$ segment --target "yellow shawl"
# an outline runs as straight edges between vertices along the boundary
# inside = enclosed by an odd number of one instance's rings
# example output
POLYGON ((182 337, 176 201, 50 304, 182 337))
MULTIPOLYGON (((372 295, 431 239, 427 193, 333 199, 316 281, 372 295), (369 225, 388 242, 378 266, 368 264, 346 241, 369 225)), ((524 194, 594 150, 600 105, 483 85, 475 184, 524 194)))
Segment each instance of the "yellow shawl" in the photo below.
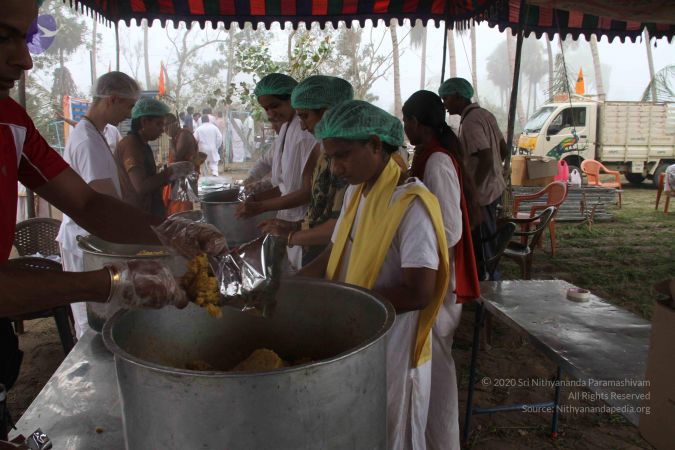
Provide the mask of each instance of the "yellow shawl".
POLYGON ((450 275, 448 250, 439 203, 435 196, 425 188, 419 185, 412 186, 391 205, 390 203, 401 173, 399 166, 390 158, 389 162, 367 196, 355 234, 349 261, 341 262, 342 256, 356 215, 364 184, 357 188, 348 205, 339 227, 327 267, 327 278, 333 280, 338 276, 341 263, 347 263, 347 270, 345 282, 369 289, 373 289, 396 232, 404 215, 414 198, 420 198, 429 212, 435 231, 439 249, 439 265, 433 299, 427 307, 420 311, 414 353, 412 357, 413 366, 416 367, 431 359, 431 347, 430 332, 445 295, 450 275))

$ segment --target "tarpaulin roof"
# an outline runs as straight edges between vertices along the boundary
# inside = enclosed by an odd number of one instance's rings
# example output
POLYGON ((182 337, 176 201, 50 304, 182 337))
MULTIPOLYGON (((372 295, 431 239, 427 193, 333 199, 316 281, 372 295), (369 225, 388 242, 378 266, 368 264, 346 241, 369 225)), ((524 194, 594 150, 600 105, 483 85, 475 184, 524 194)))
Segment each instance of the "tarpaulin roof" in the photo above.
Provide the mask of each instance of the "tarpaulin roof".
MULTIPOLYGON (((520 0, 64 0, 83 10, 92 12, 112 22, 147 19, 151 21, 157 19, 164 25, 169 20, 175 22, 197 22, 203 27, 207 23, 222 23, 228 28, 232 22, 242 26, 247 22, 255 24, 261 23, 268 27, 278 21, 282 27, 288 21, 295 27, 300 23, 310 24, 316 22, 322 27, 329 23, 336 27, 341 20, 348 25, 356 19, 363 25, 367 19, 376 20, 405 19, 453 23, 474 18, 503 30, 507 27, 519 28, 520 0)), ((675 37, 675 7, 672 0, 527 0, 527 10, 523 17, 526 30, 540 36, 543 32, 551 36, 556 33, 591 36, 589 34, 635 40, 646 27, 652 37, 675 37)))

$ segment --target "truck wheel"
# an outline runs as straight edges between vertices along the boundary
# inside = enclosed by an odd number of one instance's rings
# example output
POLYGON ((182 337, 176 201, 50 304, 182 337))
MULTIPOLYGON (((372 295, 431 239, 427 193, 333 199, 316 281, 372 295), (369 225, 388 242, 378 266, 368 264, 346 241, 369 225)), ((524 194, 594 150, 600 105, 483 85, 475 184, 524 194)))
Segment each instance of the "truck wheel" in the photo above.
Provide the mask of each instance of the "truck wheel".
POLYGON ((652 183, 653 187, 658 189, 659 180, 660 174, 664 172, 668 166, 670 164, 666 163, 661 163, 656 169, 652 177, 652 183))
POLYGON ((632 184, 639 185, 645 180, 645 176, 641 174, 637 173, 625 173, 625 178, 632 184))

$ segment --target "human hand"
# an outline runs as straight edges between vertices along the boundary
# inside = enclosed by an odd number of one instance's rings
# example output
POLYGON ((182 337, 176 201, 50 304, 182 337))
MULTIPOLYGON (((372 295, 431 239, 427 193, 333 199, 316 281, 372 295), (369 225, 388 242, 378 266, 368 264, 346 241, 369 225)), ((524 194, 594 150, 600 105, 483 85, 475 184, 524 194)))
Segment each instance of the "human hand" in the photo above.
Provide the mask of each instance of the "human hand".
POLYGON ((263 202, 249 200, 239 204, 236 209, 235 214, 236 219, 244 219, 252 217, 260 214, 265 212, 264 206, 263 202))
POLYGON ((168 305, 172 305, 183 309, 188 303, 187 295, 179 285, 168 267, 155 260, 139 260, 110 264, 106 266, 111 275, 111 288, 109 298, 109 303, 114 303, 127 308, 137 308, 141 307, 152 308, 160 308, 168 305))
POLYGON ((297 228, 295 223, 283 220, 277 219, 272 219, 261 222, 256 227, 265 234, 270 234, 276 236, 288 236, 289 233, 297 228))
POLYGON ((166 220, 158 226, 153 228, 163 245, 173 248, 179 253, 185 257, 190 259, 202 253, 205 253, 212 256, 217 256, 228 250, 227 240, 219 230, 213 225, 194 221, 183 217, 175 217, 166 220))
POLYGON ((169 175, 169 180, 173 181, 177 179, 184 178, 195 170, 193 162, 189 161, 181 161, 168 165, 169 175))

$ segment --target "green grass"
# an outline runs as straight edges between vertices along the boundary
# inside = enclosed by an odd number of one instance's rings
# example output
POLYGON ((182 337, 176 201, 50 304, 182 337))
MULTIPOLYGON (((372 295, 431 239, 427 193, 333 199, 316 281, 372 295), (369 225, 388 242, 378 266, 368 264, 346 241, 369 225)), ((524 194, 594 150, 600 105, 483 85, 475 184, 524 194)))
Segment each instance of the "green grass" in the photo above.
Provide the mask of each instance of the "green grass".
MULTIPOLYGON (((675 275, 675 204, 671 205, 672 211, 667 216, 663 212, 663 197, 658 212, 654 208, 656 191, 644 183, 639 188, 624 184, 623 209, 609 207, 614 217, 612 221, 594 223, 590 231, 587 224, 558 223, 556 257, 551 257, 547 233, 544 238, 544 248, 536 248, 532 274, 532 279, 544 279, 559 278, 587 289, 608 301, 637 313, 650 320, 655 296, 652 286, 660 281, 675 275)), ((515 263, 504 258, 501 264, 504 279, 517 279, 521 275, 515 263)))

